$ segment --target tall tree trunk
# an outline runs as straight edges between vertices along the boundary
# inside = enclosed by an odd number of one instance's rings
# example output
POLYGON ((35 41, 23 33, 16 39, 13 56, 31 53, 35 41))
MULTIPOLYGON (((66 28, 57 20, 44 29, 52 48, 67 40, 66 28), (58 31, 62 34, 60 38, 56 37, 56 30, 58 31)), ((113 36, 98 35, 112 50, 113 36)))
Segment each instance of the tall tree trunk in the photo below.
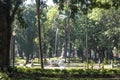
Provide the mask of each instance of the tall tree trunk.
POLYGON ((41 24, 40 20, 41 18, 41 14, 42 10, 40 8, 41 5, 39 0, 36 0, 36 4, 37 14, 38 21, 37 19, 38 24, 38 28, 39 38, 39 45, 40 53, 41 59, 40 57, 41 63, 41 68, 43 69, 44 68, 43 59, 42 47, 42 43, 41 39, 42 41, 41 37, 42 39, 41 34, 41 25, 39 24, 41 24))
POLYGON ((65 58, 65 62, 66 62, 67 52, 67 43, 68 45, 67 40, 68 40, 67 37, 68 36, 67 33, 67 26, 66 19, 64 25, 66 26, 64 27, 65 31, 65 38, 64 36, 65 40, 62 46, 62 49, 61 58, 65 58))
POLYGON ((68 45, 67 40, 68 42, 67 35, 68 37, 67 32, 67 24, 65 19, 65 41, 63 45, 63 49, 64 47, 63 51, 64 53, 60 56, 64 58, 65 58, 65 62, 66 62, 67 54, 67 43, 68 45))
POLYGON ((10 24, 9 23, 7 14, 5 10, 6 10, 4 6, 2 5, 0 5, 0 68, 3 69, 9 67, 10 63, 9 54, 10 45, 11 31, 10 24))
POLYGON ((9 67, 10 65, 10 58, 9 53, 10 47, 11 33, 11 25, 14 19, 14 17, 18 9, 20 4, 21 4, 21 0, 19 0, 15 1, 15 4, 13 4, 11 0, 0 0, 0 67, 1 69, 5 69, 9 67), (12 3, 14 6, 15 7, 12 7, 12 3))

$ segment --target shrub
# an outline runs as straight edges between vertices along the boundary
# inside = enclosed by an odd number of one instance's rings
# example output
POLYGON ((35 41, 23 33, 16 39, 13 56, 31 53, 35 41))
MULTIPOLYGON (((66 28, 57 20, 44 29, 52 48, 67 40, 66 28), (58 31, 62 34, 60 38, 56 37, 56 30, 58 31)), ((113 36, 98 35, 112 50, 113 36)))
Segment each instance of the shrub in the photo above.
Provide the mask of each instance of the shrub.
POLYGON ((105 73, 113 75, 114 74, 120 74, 116 71, 118 70, 113 69, 109 69, 105 71, 108 71, 105 73))
POLYGON ((69 71, 69 74, 74 75, 78 75, 79 73, 79 71, 77 69, 73 69, 69 71))
POLYGON ((10 79, 6 73, 1 73, 0 71, 0 80, 10 80, 10 79))
MULTIPOLYGON (((61 79, 66 78, 72 78, 70 77, 74 78, 78 77, 76 78, 89 77, 93 77, 98 78, 102 76, 103 77, 107 77, 107 75, 111 75, 109 76, 115 75, 119 75, 120 73, 120 69, 69 69, 71 70, 64 69, 60 70, 62 69, 38 69, 24 68, 19 68, 16 70, 17 69, 12 69, 16 71, 9 72, 9 74, 13 75, 9 77, 14 78, 21 78, 18 80, 22 79, 20 80, 23 80, 23 78, 26 79, 39 78, 44 77, 48 77, 48 79, 51 78, 63 78, 61 79)), ((3 79, 4 80, 9 80, 9 79, 8 77, 5 73, 5 79, 3 79), (8 78, 8 79, 6 79, 6 77, 8 78)), ((0 80, 2 80, 2 79, 0 78, 0 80)))
POLYGON ((106 70, 107 69, 101 69, 99 73, 101 75, 103 75, 107 73, 106 70))
POLYGON ((106 58, 104 58, 103 63, 106 64, 107 64, 107 62, 106 58))
POLYGON ((64 69, 60 71, 64 74, 68 74, 69 73, 68 70, 64 69))
POLYGON ((94 76, 99 75, 99 73, 100 71, 96 69, 92 69, 91 71, 90 69, 90 74, 94 76))
POLYGON ((90 69, 92 69, 93 71, 94 63, 92 59, 90 62, 90 69))
POLYGON ((83 69, 79 69, 78 71, 79 75, 83 74, 84 70, 83 69))
POLYGON ((114 62, 115 66, 116 65, 118 61, 117 60, 115 57, 114 62))
POLYGON ((103 71, 104 67, 104 63, 102 63, 101 68, 103 71))
POLYGON ((84 68, 87 69, 87 63, 88 62, 84 61, 84 68))

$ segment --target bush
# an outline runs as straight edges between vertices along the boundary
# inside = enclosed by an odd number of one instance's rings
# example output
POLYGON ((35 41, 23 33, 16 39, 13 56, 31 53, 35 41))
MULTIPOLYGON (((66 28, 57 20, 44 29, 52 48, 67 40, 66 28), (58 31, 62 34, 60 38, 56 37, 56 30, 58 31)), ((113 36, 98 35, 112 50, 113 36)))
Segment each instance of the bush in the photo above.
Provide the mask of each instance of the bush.
POLYGON ((90 62, 90 69, 92 69, 93 71, 94 63, 92 59, 90 62))
POLYGON ((79 75, 82 75, 84 71, 83 69, 79 69, 78 71, 79 75))
POLYGON ((87 63, 88 62, 84 61, 84 68, 87 69, 87 63))
POLYGON ((10 80, 10 79, 6 73, 4 73, 0 72, 0 80, 10 80))
POLYGON ((116 58, 114 60, 114 64, 117 65, 117 61, 118 62, 116 58))
MULTIPOLYGON (((110 78, 114 75, 120 75, 120 69, 69 69, 71 70, 64 69, 60 70, 62 69, 39 69, 23 68, 19 68, 15 69, 12 69, 14 70, 8 73, 12 75, 13 76, 9 76, 14 79, 15 78, 19 78, 19 80, 23 80, 23 78, 26 79, 31 79, 31 80, 35 78, 38 79, 36 78, 40 79, 42 77, 47 77, 48 79, 51 78, 57 78, 55 79, 59 78, 63 78, 61 79, 66 78, 72 78, 70 77, 75 78, 83 78, 85 77, 92 78, 90 77, 95 78, 108 77, 106 78, 110 77, 110 78)), ((8 80, 10 79, 6 79, 4 80, 8 80)))

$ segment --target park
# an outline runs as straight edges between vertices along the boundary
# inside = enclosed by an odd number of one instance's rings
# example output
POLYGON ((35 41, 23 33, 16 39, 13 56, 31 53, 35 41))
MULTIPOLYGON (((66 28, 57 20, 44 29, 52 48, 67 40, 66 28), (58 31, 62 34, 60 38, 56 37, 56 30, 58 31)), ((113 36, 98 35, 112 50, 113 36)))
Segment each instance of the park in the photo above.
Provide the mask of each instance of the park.
POLYGON ((119 80, 120 76, 120 14, 120 0, 0 0, 0 80, 119 80))

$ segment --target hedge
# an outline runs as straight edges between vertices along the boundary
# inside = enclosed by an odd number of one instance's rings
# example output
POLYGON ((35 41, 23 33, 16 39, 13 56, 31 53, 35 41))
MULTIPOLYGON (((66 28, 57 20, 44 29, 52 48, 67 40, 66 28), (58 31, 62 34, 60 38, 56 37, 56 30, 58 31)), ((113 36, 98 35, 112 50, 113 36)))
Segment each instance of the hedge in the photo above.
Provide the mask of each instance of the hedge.
POLYGON ((18 79, 22 79, 24 78, 34 80, 35 78, 35 80, 46 77, 46 78, 50 79, 51 78, 59 78, 63 79, 68 78, 117 78, 115 77, 119 78, 118 77, 120 78, 120 69, 73 69, 69 70, 65 69, 43 69, 35 68, 37 69, 27 68, 11 68, 13 69, 9 69, 8 72, 8 76, 11 78, 18 79))

